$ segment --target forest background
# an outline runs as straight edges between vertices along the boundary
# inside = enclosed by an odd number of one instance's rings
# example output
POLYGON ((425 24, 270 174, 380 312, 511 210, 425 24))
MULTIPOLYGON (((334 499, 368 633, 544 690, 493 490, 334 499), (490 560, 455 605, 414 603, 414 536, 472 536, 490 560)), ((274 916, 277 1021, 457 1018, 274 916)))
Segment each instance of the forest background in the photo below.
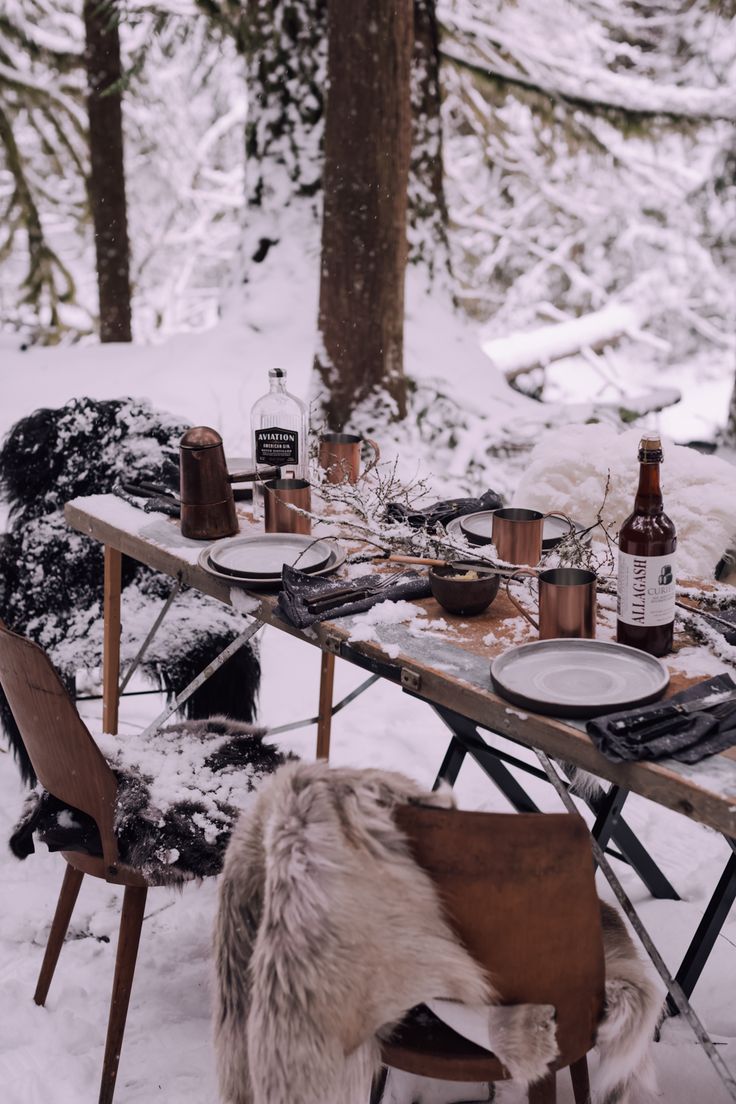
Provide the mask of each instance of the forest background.
MULTIPOLYGON (((733 0, 441 0, 415 0, 411 66, 411 153, 409 166, 407 324, 413 314, 485 351, 486 414, 501 397, 510 417, 477 423, 478 397, 441 342, 380 363, 381 378, 361 379, 392 340, 380 327, 403 324, 403 302, 395 296, 346 304, 356 343, 332 376, 324 307, 315 302, 320 274, 323 181, 340 179, 335 149, 358 159, 367 142, 343 133, 324 154, 328 7, 326 0, 129 0, 124 5, 77 0, 7 0, 0 18, 0 318, 4 349, 26 345, 97 341, 102 317, 102 338, 161 344, 176 333, 209 330, 234 317, 255 332, 267 324, 254 307, 288 295, 305 321, 300 356, 316 363, 310 390, 341 423, 374 424, 395 416, 392 371, 401 375, 399 409, 433 448, 460 440, 470 425, 473 442, 454 469, 480 474, 490 454, 515 449, 533 443, 540 419, 551 425, 560 415, 515 401, 505 384, 552 404, 582 397, 597 408, 580 412, 623 423, 667 403, 692 380, 717 383, 720 408, 701 418, 701 437, 735 439, 736 403, 721 400, 734 375, 734 270, 736 210, 736 41, 733 0), (111 329, 97 295, 101 253, 95 249, 94 130, 90 139, 87 99, 93 20, 104 33, 119 32, 121 67, 99 101, 108 113, 103 139, 110 151, 110 107, 122 101, 124 181, 107 167, 107 208, 123 202, 133 332, 111 329), (336 411, 324 391, 342 392, 336 411)), ((332 5, 332 21, 353 26, 351 48, 377 30, 376 13, 402 5, 356 3, 332 5)), ((242 372, 265 374, 270 352, 267 343, 242 362, 242 372)), ((369 112, 387 84, 380 74, 356 108, 369 112)), ((388 114, 375 140, 389 144, 396 127, 388 114)))

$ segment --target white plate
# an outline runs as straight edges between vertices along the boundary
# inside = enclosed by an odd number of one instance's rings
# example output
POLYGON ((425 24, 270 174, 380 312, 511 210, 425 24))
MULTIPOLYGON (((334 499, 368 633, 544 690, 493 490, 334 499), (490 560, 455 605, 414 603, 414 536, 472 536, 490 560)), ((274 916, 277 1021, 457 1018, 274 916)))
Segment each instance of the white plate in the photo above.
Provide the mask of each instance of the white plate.
MULTIPOLYGON (((456 518, 447 523, 446 528, 447 533, 454 536, 463 536, 472 544, 486 544, 491 543, 491 528, 493 511, 483 511, 456 518), (468 528, 472 531, 467 532, 462 523, 470 519, 481 519, 468 528)), ((543 534, 543 551, 548 551, 555 547, 569 530, 569 525, 561 518, 549 517, 544 519, 543 534)), ((580 523, 574 523, 576 532, 584 544, 591 544, 591 535, 580 523)))
MULTIPOLYGON (((219 571, 211 563, 209 558, 210 546, 202 549, 198 558, 198 565, 211 575, 232 586, 243 586, 253 590, 278 588, 281 584, 281 572, 271 577, 263 578, 236 577, 219 571)), ((329 545, 331 549, 330 556, 325 567, 309 573, 315 577, 330 575, 339 569, 344 563, 347 557, 345 550, 338 544, 331 540, 324 539, 324 543, 329 545)))
POLYGON ((555 639, 534 642, 512 648, 495 659, 491 666, 491 677, 495 690, 503 697, 521 707, 553 716, 585 718, 622 710, 658 699, 664 692, 669 682, 669 672, 660 660, 635 648, 608 641, 569 639, 555 639))
POLYGON ((310 573, 327 565, 331 550, 326 541, 303 535, 278 533, 249 537, 236 537, 217 542, 209 547, 209 561, 214 568, 224 574, 238 577, 257 578, 280 576, 283 565, 288 564, 310 573))

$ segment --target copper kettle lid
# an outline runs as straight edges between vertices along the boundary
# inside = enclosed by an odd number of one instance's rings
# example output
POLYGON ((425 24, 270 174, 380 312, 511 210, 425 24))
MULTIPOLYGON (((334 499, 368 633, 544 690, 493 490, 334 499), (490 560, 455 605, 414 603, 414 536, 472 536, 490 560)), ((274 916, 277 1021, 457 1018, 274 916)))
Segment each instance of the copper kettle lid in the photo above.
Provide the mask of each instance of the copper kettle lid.
POLYGON ((185 432, 180 441, 180 448, 195 449, 203 449, 218 446, 222 446, 222 439, 219 433, 213 428, 206 426, 195 426, 185 432))

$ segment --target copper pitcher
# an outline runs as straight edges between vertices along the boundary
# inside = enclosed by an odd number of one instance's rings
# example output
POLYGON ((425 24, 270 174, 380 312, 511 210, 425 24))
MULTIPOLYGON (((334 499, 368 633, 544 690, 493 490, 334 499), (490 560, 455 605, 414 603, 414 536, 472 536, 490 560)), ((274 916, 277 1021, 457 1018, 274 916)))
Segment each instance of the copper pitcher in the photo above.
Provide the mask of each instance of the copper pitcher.
POLYGON ((199 540, 214 540, 236 534, 239 529, 232 488, 228 475, 222 440, 218 432, 206 425, 189 429, 180 440, 180 474, 181 530, 184 536, 199 540))

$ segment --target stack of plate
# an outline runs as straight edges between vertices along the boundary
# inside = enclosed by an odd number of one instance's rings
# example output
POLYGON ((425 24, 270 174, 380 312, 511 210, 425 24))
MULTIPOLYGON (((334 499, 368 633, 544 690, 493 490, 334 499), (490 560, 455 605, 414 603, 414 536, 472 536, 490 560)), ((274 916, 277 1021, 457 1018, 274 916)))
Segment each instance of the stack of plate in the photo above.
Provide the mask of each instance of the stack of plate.
MULTIPOLYGON (((491 543, 491 536, 493 511, 481 511, 456 518, 447 523, 446 530, 448 534, 465 537, 469 544, 480 546, 491 543)), ((559 517, 548 517, 544 519, 543 534, 543 551, 548 551, 554 548, 569 531, 569 526, 565 520, 559 517)), ((584 543, 589 544, 592 536, 579 523, 574 523, 575 532, 584 543)))
POLYGON ((255 537, 234 537, 217 542, 203 549, 198 559, 199 565, 213 575, 232 584, 239 584, 254 589, 263 589, 277 586, 281 583, 282 569, 285 563, 315 576, 332 574, 345 560, 346 554, 335 541, 323 538, 317 539, 307 536, 287 534, 266 534, 255 537))

